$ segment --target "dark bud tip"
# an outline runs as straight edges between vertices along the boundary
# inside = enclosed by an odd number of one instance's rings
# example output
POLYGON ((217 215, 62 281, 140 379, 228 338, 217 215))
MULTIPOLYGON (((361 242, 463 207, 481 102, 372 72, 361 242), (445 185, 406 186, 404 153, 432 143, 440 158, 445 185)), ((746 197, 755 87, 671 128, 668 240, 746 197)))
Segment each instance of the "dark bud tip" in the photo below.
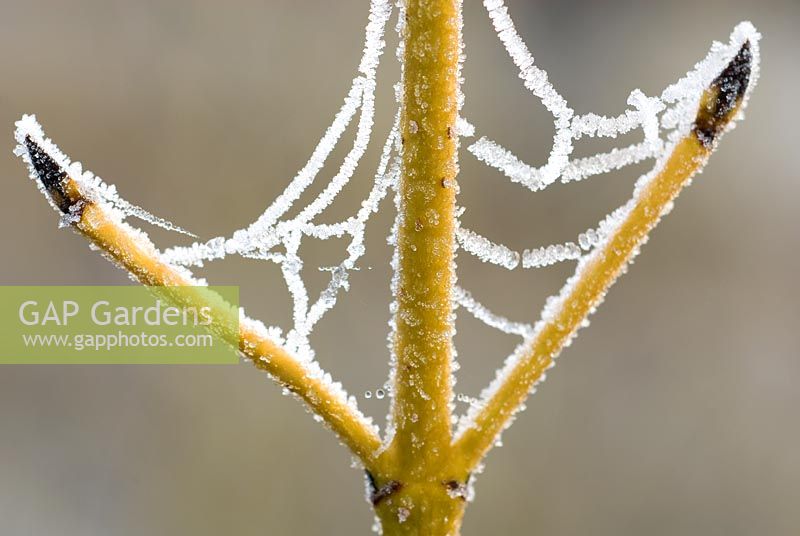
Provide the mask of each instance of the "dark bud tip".
POLYGON ((55 204, 64 214, 69 213, 72 202, 66 192, 65 187, 65 183, 68 177, 67 173, 57 164, 55 160, 42 149, 30 136, 25 136, 25 145, 30 157, 31 163, 39 179, 55 204))
POLYGON ((739 108, 748 86, 751 75, 753 58, 750 42, 746 41, 739 50, 737 54, 725 68, 713 81, 702 97, 696 118, 693 131, 701 143, 706 147, 710 147, 716 138, 723 130, 739 108))
POLYGON ((751 74, 752 64, 752 54, 750 41, 746 41, 740 49, 735 57, 712 83, 712 86, 718 87, 720 92, 719 100, 721 105, 718 113, 724 115, 735 109, 741 101, 747 89, 751 74))

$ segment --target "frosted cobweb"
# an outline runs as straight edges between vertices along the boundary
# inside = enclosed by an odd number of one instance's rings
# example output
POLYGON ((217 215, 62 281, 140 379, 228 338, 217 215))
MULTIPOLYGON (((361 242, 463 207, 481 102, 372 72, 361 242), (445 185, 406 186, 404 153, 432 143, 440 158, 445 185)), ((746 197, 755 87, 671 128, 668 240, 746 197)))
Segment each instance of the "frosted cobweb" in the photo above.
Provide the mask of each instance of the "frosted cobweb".
MULTIPOLYGON (((491 395, 545 320, 552 316, 584 265, 612 233, 637 199, 638 192, 658 171, 675 143, 691 129, 701 94, 748 40, 752 46, 752 71, 747 98, 758 77, 758 32, 746 21, 735 27, 727 44, 714 42, 707 56, 688 73, 658 95, 649 96, 637 88, 629 93, 624 111, 612 116, 576 112, 548 79, 517 32, 502 0, 483 0, 487 14, 525 86, 553 117, 554 133, 549 157, 541 166, 526 163, 494 140, 475 136, 478 129, 462 116, 455 131, 460 138, 473 141, 467 146, 468 153, 522 187, 536 193, 554 184, 580 181, 652 159, 655 163, 652 171, 638 179, 632 198, 593 227, 576 233, 570 242, 538 245, 519 251, 458 223, 455 239, 461 251, 506 270, 539 268, 567 261, 577 262, 576 275, 569 279, 559 295, 549 298, 537 325, 515 321, 488 309, 468 289, 455 287, 453 310, 460 308, 492 328, 518 338, 520 345, 478 400, 460 394, 458 400, 469 400, 471 406, 458 425, 461 432, 469 426, 482 401, 491 395), (612 138, 640 130, 642 140, 585 158, 572 157, 575 145, 585 138, 612 138)), ((305 364, 310 374, 326 377, 315 361, 310 337, 315 327, 336 304, 341 292, 349 289, 349 276, 365 253, 364 234, 368 222, 390 192, 396 192, 400 177, 402 148, 399 137, 399 104, 392 127, 383 139, 381 153, 370 191, 355 214, 335 223, 318 223, 319 218, 353 177, 373 137, 377 70, 385 48, 384 32, 394 9, 389 0, 371 0, 363 51, 357 73, 342 104, 308 160, 283 191, 251 224, 231 234, 157 252, 161 259, 191 274, 190 269, 233 255, 272 262, 279 266, 292 302, 292 325, 285 330, 275 326, 264 328, 265 333, 305 364), (331 277, 319 295, 311 296, 303 276, 305 264, 298 251, 305 238, 322 239, 347 238, 346 258, 328 270, 331 277), (338 169, 315 198, 303 207, 294 207, 305 191, 316 181, 350 124, 357 119, 353 141, 338 169), (296 216, 288 217, 291 208, 300 208, 296 216)), ((121 221, 132 216, 167 229, 192 234, 121 199, 114 188, 70 160, 47 139, 33 116, 26 116, 17 123, 17 154, 27 159, 25 140, 30 136, 74 178, 86 196, 106 204, 121 221)), ((403 7, 398 8, 397 26, 400 37, 397 54, 402 59, 403 7)), ((333 391, 355 405, 338 383, 333 391)), ((244 322, 259 324, 243 315, 244 322)), ((142 240, 151 243, 142 232, 142 240)))

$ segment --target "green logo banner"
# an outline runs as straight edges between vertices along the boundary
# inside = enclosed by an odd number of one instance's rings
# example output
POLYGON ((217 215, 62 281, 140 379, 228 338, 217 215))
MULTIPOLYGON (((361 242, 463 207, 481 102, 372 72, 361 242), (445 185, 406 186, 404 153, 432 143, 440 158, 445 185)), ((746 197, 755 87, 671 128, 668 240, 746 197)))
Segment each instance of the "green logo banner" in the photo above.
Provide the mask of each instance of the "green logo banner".
POLYGON ((91 286, 0 286, 0 364, 234 364, 239 362, 238 345, 238 320, 239 288, 234 286, 193 287, 91 286))

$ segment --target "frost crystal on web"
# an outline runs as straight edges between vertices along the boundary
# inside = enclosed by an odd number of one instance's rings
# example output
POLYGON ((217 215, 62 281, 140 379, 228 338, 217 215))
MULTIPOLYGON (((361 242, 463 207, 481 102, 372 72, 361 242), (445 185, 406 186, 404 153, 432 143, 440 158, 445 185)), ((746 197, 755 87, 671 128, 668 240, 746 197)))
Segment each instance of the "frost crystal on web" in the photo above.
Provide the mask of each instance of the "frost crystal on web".
MULTIPOLYGON (((656 175, 677 141, 691 131, 702 93, 747 42, 752 61, 749 85, 741 109, 757 80, 759 64, 758 33, 748 21, 736 26, 727 44, 714 43, 708 55, 685 76, 656 96, 648 96, 636 88, 628 94, 626 110, 612 116, 576 112, 554 87, 517 32, 502 0, 484 0, 483 4, 499 38, 517 69, 523 84, 553 117, 554 132, 549 157, 540 166, 526 163, 497 142, 481 136, 466 148, 478 160, 534 193, 557 183, 572 183, 651 159, 656 162, 652 171, 637 180, 632 199, 594 226, 559 244, 532 245, 520 252, 458 223, 454 239, 463 252, 507 270, 540 268, 563 262, 577 261, 576 273, 566 283, 560 294, 548 299, 539 321, 534 325, 513 321, 488 309, 466 289, 456 285, 453 290, 453 310, 462 309, 490 327, 519 338, 520 344, 479 400, 463 394, 457 400, 470 402, 468 411, 459 421, 459 432, 469 428, 476 413, 519 360, 523 349, 559 308, 583 269, 614 232, 633 206, 644 186, 656 175), (572 157, 575 146, 583 138, 611 138, 641 130, 641 141, 583 158, 572 157)), ((189 273, 190 268, 232 255, 269 261, 279 266, 292 301, 292 324, 289 330, 266 326, 241 314, 242 325, 258 332, 287 349, 302 363, 309 377, 323 379, 340 399, 355 408, 355 401, 317 365, 309 339, 315 327, 335 305, 341 291, 350 288, 349 276, 365 252, 364 235, 366 224, 392 190, 397 208, 402 146, 399 134, 399 109, 385 139, 369 193, 355 214, 335 223, 320 223, 316 221, 353 177, 372 138, 378 67, 385 48, 384 35, 393 7, 389 0, 372 0, 359 69, 342 104, 308 160, 283 191, 252 224, 232 234, 158 252, 144 233, 129 227, 146 248, 165 262, 182 269, 188 279, 202 284, 189 273), (336 266, 324 268, 331 276, 325 288, 316 296, 310 295, 302 273, 307 268, 299 252, 305 238, 322 240, 347 237, 346 257, 336 266), (329 158, 358 114, 354 139, 340 166, 316 197, 291 218, 286 216, 304 192, 318 179, 329 158)), ((17 124, 15 153, 26 161, 39 187, 45 190, 44 180, 57 182, 69 175, 86 199, 102 204, 119 223, 132 216, 169 230, 194 235, 123 200, 113 187, 69 159, 47 138, 33 116, 24 116, 17 124), (37 176, 33 160, 42 155, 52 161, 52 175, 37 176)), ((59 212, 62 225, 71 225, 80 218, 81 206, 45 194, 59 212)), ((402 72, 404 19, 403 2, 397 4, 398 49, 402 72)), ((457 137, 474 138, 477 128, 461 116, 454 129, 457 137)), ((395 272, 392 284, 393 295, 397 296, 397 249, 390 263, 395 272)), ((398 214, 388 243, 397 245, 396 233, 403 214, 398 214)), ((390 418, 384 445, 391 439, 393 428, 390 418)), ((401 87, 395 86, 398 104, 401 87)), ((459 110, 464 98, 459 92, 459 110)))
POLYGON ((187 247, 176 247, 164 252, 164 258, 171 263, 189 266, 200 266, 205 262, 236 254, 251 258, 265 259, 279 264, 293 303, 293 326, 286 336, 286 348, 304 359, 313 359, 314 352, 309 343, 309 337, 314 327, 335 304, 339 291, 349 287, 348 276, 364 253, 364 232, 366 223, 384 198, 400 172, 395 153, 398 117, 385 141, 372 189, 355 216, 332 224, 318 224, 313 221, 326 209, 351 179, 367 148, 371 136, 375 110, 375 93, 377 68, 385 46, 383 35, 393 7, 388 1, 374 0, 371 5, 363 53, 359 67, 359 74, 354 80, 342 106, 306 164, 297 174, 283 193, 248 227, 235 232, 230 238, 219 237, 187 247), (321 240, 344 237, 350 237, 346 258, 337 266, 329 270, 331 275, 329 283, 316 299, 312 301, 301 274, 304 264, 298 253, 304 236, 321 240), (322 192, 293 218, 283 218, 305 190, 314 182, 348 126, 357 114, 360 113, 353 144, 336 174, 325 186, 322 192))

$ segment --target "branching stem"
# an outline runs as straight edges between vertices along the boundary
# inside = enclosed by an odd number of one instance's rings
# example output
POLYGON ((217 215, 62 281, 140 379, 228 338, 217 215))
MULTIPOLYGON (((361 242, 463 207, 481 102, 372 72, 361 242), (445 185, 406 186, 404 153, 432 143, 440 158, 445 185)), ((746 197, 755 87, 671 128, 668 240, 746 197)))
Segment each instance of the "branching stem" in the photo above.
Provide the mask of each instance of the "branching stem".
MULTIPOLYGON (((751 75, 752 56, 749 41, 704 93, 692 129, 676 144, 657 174, 644 183, 619 224, 580 267, 556 309, 545 319, 520 355, 510 365, 467 429, 458 438, 452 438, 452 356, 456 192, 461 34, 461 0, 406 0, 401 125, 403 147, 397 243, 394 396, 391 416, 396 430, 386 449, 369 421, 330 383, 269 338, 251 322, 245 322, 227 338, 258 367, 266 371, 317 413, 366 467, 371 491, 369 496, 386 534, 457 534, 467 498, 467 480, 567 342, 603 298, 675 198, 707 160, 719 137, 739 110, 751 75)), ((190 277, 164 261, 157 251, 103 203, 94 201, 34 139, 20 137, 21 149, 56 208, 69 218, 70 224, 143 285, 162 287, 194 285, 190 277)))

